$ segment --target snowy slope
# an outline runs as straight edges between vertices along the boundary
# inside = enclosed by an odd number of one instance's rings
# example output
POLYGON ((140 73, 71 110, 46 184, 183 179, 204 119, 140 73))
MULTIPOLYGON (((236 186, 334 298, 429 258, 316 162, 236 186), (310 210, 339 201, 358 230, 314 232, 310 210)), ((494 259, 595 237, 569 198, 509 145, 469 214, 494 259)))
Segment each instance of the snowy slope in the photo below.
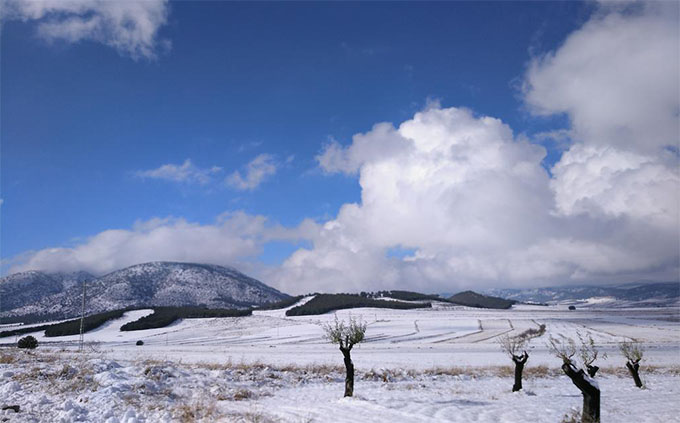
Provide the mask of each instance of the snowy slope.
POLYGON ((94 276, 86 272, 62 273, 45 273, 37 271, 26 271, 7 276, 0 279, 0 294, 2 298, 2 311, 21 309, 26 310, 21 314, 29 314, 37 312, 44 314, 55 314, 60 313, 64 299, 60 294, 78 292, 83 281, 88 282, 94 279, 94 276), (45 300, 50 297, 55 297, 53 301, 45 300), (57 307, 49 307, 55 303, 59 303, 57 307))
POLYGON ((153 262, 133 266, 108 274, 94 281, 90 290, 92 297, 90 304, 93 311, 108 310, 122 307, 152 305, 166 306, 189 305, 205 305, 211 307, 232 307, 256 305, 280 300, 288 297, 272 288, 229 267, 187 263, 153 262))
POLYGON ((336 315, 286 317, 282 310, 257 312, 252 316, 235 318, 185 319, 166 328, 122 333, 116 328, 150 311, 133 311, 86 335, 85 341, 99 343, 84 354, 75 353, 77 337, 41 338, 42 344, 33 356, 0 346, 0 403, 22 405, 19 415, 7 410, 2 416, 10 421, 67 422, 76 421, 141 423, 186 421, 267 422, 518 422, 529 421, 555 423, 580 409, 582 400, 577 388, 559 370, 560 360, 547 353, 546 337, 575 337, 577 331, 591 335, 608 358, 597 363, 602 368, 598 381, 603 393, 602 420, 613 422, 678 422, 680 386, 680 328, 677 308, 568 310, 563 306, 518 306, 510 310, 485 310, 441 305, 432 309, 398 310, 364 308, 337 312, 338 318, 359 317, 368 323, 367 339, 351 351, 357 374, 354 399, 342 399, 342 354, 324 339, 322 326, 336 315), (545 323, 547 334, 530 342, 523 392, 511 393, 512 371, 510 359, 501 353, 496 340, 503 334, 516 334, 545 323), (639 339, 648 349, 640 371, 648 389, 635 388, 616 346, 624 339, 639 339), (135 346, 136 339, 145 341, 142 347, 135 346))
MULTIPOLYGON (((541 324, 546 324, 546 334, 529 343, 530 365, 555 365, 555 359, 547 353, 547 336, 576 338, 576 331, 591 336, 610 357, 619 357, 618 343, 624 340, 637 339, 650 346, 647 358, 656 365, 667 366, 680 363, 680 330, 678 309, 639 309, 627 310, 609 309, 568 311, 565 307, 518 306, 510 310, 488 310, 443 306, 431 309, 399 310, 365 308, 340 311, 323 315, 286 317, 283 310, 255 311, 253 316, 228 318, 184 319, 166 328, 120 333, 116 329, 141 311, 129 312, 106 330, 86 334, 85 339, 100 342, 113 356, 122 358, 135 355, 158 359, 172 358, 190 362, 206 362, 219 363, 227 360, 281 364, 336 364, 336 348, 325 340, 322 326, 336 318, 346 318, 350 315, 364 320, 368 326, 365 342, 356 347, 356 364, 367 367, 394 367, 423 369, 454 365, 494 365, 506 360, 498 346, 498 337, 504 335, 516 335, 541 324), (136 348, 133 342, 140 339, 146 343, 143 349, 136 348)), ((43 339, 66 347, 73 346, 78 336, 43 339)), ((621 365, 618 360, 600 365, 621 365)))

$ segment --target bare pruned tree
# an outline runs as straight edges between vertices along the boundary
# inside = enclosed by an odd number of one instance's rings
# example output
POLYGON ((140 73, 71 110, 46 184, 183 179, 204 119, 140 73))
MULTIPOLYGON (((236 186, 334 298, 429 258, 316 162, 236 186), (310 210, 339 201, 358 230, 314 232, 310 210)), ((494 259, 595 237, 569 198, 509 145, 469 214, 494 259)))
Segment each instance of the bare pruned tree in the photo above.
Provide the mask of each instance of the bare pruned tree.
POLYGON ((564 338, 562 341, 551 336, 548 343, 548 348, 551 353, 562 359, 563 363, 561 367, 564 372, 571 380, 574 385, 581 391, 583 398, 583 407, 581 423, 596 423, 600 421, 600 390, 597 382, 590 378, 583 369, 578 368, 575 364, 572 358, 577 352, 576 344, 574 340, 570 338, 564 338))
POLYGON ((506 335, 498 339, 501 350, 507 354, 512 359, 515 364, 514 383, 512 390, 514 392, 518 391, 522 389, 522 374, 524 366, 529 356, 526 351, 526 347, 528 340, 525 336, 519 336, 511 337, 506 335))
POLYGON ((572 361, 572 357, 576 354, 576 345, 573 339, 569 338, 564 338, 561 340, 557 338, 550 336, 548 342, 548 351, 557 357, 562 359, 564 363, 569 363, 572 361))
POLYGON ((625 341, 619 344, 619 348, 623 356, 627 359, 626 366, 631 374, 637 387, 642 389, 644 386, 639 375, 639 362, 643 359, 644 349, 639 341, 632 340, 630 341, 625 341))
POLYGON ((349 397, 353 396, 354 382, 354 367, 352 362, 350 353, 353 346, 363 341, 365 335, 367 324, 360 319, 356 319, 350 316, 348 324, 343 321, 339 320, 336 314, 334 322, 324 325, 325 336, 331 342, 339 345, 339 348, 343 355, 346 369, 345 388, 344 396, 349 397))
MULTIPOLYGON (((598 357, 599 351, 591 335, 589 334, 585 335, 578 331, 576 332, 580 342, 579 355, 582 362, 585 366, 590 377, 594 377, 599 369, 599 367, 593 364, 598 357)), ((601 356, 606 359, 606 353, 601 356)))

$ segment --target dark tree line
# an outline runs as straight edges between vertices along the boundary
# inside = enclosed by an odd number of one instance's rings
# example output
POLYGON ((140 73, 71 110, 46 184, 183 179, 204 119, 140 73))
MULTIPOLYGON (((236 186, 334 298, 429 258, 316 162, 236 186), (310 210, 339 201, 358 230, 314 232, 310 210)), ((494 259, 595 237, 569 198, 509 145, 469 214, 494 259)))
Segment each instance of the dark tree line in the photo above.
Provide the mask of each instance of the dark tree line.
POLYGON ((162 328, 168 326, 178 320, 185 318, 201 318, 224 317, 241 317, 251 315, 252 309, 243 310, 229 309, 212 309, 197 307, 154 307, 154 311, 150 315, 144 316, 137 320, 124 325, 119 329, 122 331, 131 331, 149 329, 162 328))
POLYGON ((300 296, 295 296, 278 301, 266 304, 256 307, 256 310, 276 310, 285 308, 289 307, 293 305, 305 297, 304 295, 298 295, 300 296))
MULTIPOLYGON (((56 337, 61 336, 76 335, 80 333, 80 318, 63 322, 29 327, 21 327, 6 331, 0 332, 0 337, 14 336, 28 333, 44 331, 46 337, 56 337)), ((113 319, 120 318, 128 309, 123 309, 90 315, 85 317, 84 322, 84 333, 96 329, 108 321, 113 319)))
POLYGON ((286 312, 286 316, 315 315, 323 314, 337 310, 364 307, 380 308, 399 309, 408 309, 431 308, 431 303, 409 303, 397 301, 378 300, 353 294, 319 294, 306 303, 291 309, 286 312))

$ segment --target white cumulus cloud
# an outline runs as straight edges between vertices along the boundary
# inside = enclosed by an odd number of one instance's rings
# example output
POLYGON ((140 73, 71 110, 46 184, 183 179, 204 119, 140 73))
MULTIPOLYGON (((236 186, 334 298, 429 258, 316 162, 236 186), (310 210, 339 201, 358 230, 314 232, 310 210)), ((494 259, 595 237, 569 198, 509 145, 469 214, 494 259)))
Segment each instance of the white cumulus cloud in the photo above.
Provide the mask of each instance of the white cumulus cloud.
POLYGON ((137 59, 141 58, 152 59, 156 57, 158 50, 169 46, 169 41, 160 39, 158 34, 159 30, 167 21, 169 9, 167 0, 116 1, 111 0, 3 0, 2 5, 2 20, 14 19, 25 21, 35 21, 37 26, 37 35, 48 42, 60 40, 71 43, 89 40, 101 43, 115 49, 121 54, 137 59))
POLYGON ((275 174, 278 169, 278 165, 274 157, 269 154, 260 154, 247 164, 243 174, 239 170, 235 171, 227 177, 225 181, 227 185, 238 190, 254 190, 269 177, 275 174))
MULTIPOLYGON (((362 202, 343 205, 335 218, 320 226, 310 248, 301 248, 291 255, 271 278, 280 287, 291 292, 381 289, 413 289, 431 292, 499 285, 510 286, 631 280, 644 277, 674 278, 678 268, 678 240, 677 206, 679 182, 676 176, 650 159, 612 149, 585 148, 582 152, 573 146, 556 168, 553 179, 541 165, 545 149, 514 136, 510 128, 499 120, 458 108, 429 108, 395 128, 388 124, 376 125, 369 133, 354 136, 352 146, 335 147, 335 157, 346 157, 358 167, 362 202), (410 252, 403 258, 390 257, 389 252, 396 248, 410 252), (371 140, 371 149, 364 149, 363 140, 371 140), (383 156, 373 153, 381 149, 390 152, 383 156), (579 160, 588 162, 584 169, 579 169, 579 160), (597 210, 589 201, 597 198, 597 210), (590 157, 599 154, 600 163, 590 157)), ((347 171, 344 158, 333 171, 347 171)))
POLYGON ((400 138, 394 127, 387 123, 381 123, 374 126, 373 130, 366 134, 358 134, 353 137, 353 143, 344 149, 336 140, 332 140, 324 146, 323 151, 315 157, 320 166, 325 172, 332 173, 339 172, 349 174, 355 174, 363 164, 370 160, 388 159, 393 155, 408 147, 408 142, 400 138))
POLYGON ((678 155, 680 122, 679 117, 680 45, 677 2, 635 3, 636 8, 628 9, 626 4, 604 4, 602 10, 581 28, 571 34, 560 48, 534 60, 528 69, 525 86, 525 99, 533 112, 539 114, 567 113, 572 125, 570 135, 576 142, 553 168, 555 178, 552 182, 557 212, 566 216, 584 213, 636 219, 663 226, 672 233, 678 232, 679 195, 678 155))
POLYGON ((573 136, 581 141, 641 152, 654 152, 660 147, 678 144, 678 130, 680 57, 677 2, 651 2, 640 4, 641 10, 620 12, 606 9, 570 35, 560 48, 535 59, 530 63, 525 82, 525 99, 532 112, 547 115, 566 112, 572 122, 573 136))
POLYGON ((556 211, 564 215, 586 213, 596 216, 603 214, 614 217, 625 216, 650 222, 671 230, 677 229, 679 209, 677 190, 680 186, 680 180, 673 156, 668 152, 668 159, 664 160, 610 147, 586 145, 578 143, 571 147, 553 168, 554 180, 550 182, 555 194, 556 211))

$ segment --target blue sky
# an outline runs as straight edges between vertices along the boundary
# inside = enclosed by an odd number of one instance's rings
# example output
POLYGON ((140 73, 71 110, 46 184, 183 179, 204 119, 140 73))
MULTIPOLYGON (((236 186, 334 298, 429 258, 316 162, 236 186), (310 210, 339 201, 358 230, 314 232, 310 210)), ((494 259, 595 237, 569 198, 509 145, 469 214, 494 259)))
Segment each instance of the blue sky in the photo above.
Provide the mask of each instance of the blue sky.
MULTIPOLYGON (((1 118, 2 188, 1 242, 4 271, 24 269, 20 263, 44 249, 86 246, 90 238, 110 229, 131 230, 140 222, 171 217, 199 226, 214 226, 222 212, 267 218, 266 227, 298 232, 284 236, 258 233, 253 250, 225 257, 222 264, 237 263, 269 280, 299 247, 316 252, 321 233, 299 235, 305 219, 318 225, 337 220, 342 204, 362 203, 362 167, 346 173, 320 164, 319 157, 333 141, 348 149, 355 134, 369 133, 377 122, 391 122, 396 128, 422 110, 464 107, 479 116, 493 116, 511 128, 515 142, 523 141, 546 148, 538 159, 548 179, 566 147, 574 144, 577 116, 574 106, 547 106, 544 100, 527 101, 526 84, 531 66, 559 50, 569 37, 600 16, 620 12, 602 11, 592 2, 321 3, 154 2, 163 16, 155 16, 151 34, 133 46, 109 24, 89 33, 62 31, 64 15, 85 19, 110 12, 96 5, 74 10, 28 10, 21 1, 13 1, 4 19, 2 30, 1 118), (572 131, 566 141, 556 142, 535 134, 559 130, 572 131), (248 164, 257 158, 252 177, 248 182, 248 164)), ((406 252, 386 259, 402 261, 409 253, 428 249, 419 244, 398 240, 379 248, 406 252)), ((641 276, 658 264, 646 263, 629 274, 641 276)), ((94 270, 106 271, 81 256, 75 261, 94 270)), ((37 262, 36 266, 58 271, 59 262, 37 262)), ((626 11, 622 18, 647 16, 653 12, 626 11)), ((400 286, 403 276, 384 282, 388 286, 400 286)), ((676 265, 673 257, 665 257, 665 264, 676 265)), ((172 251, 166 259, 185 257, 172 251)))

